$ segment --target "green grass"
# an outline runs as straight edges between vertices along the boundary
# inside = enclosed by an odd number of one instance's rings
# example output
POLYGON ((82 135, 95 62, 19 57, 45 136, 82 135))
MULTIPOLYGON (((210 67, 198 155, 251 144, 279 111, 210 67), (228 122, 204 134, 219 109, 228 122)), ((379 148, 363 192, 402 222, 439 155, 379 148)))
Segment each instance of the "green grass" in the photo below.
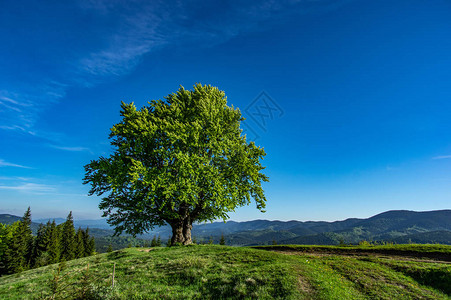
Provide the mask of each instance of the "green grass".
MULTIPOLYGON (((410 261, 373 256, 317 255, 312 249, 310 253, 295 250, 287 254, 250 248, 209 245, 192 246, 165 248, 155 248, 146 253, 142 248, 131 248, 67 262, 66 267, 59 275, 67 277, 60 281, 59 298, 74 299, 84 293, 88 299, 342 299, 450 299, 451 264, 426 261, 410 261), (112 271, 115 263, 115 288, 111 287, 112 271)), ((53 265, 8 276, 0 277, 0 299, 48 299, 51 295, 51 282, 59 265, 53 265)))

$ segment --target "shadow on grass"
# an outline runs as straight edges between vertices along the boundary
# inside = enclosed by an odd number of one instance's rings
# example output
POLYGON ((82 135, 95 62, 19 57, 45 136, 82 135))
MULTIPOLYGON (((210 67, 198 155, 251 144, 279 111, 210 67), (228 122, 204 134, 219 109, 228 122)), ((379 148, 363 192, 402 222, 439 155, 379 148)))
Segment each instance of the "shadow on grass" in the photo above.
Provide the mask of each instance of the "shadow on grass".
POLYGON ((419 283, 423 285, 428 286, 441 291, 451 297, 451 277, 448 270, 444 269, 426 270, 415 270, 397 269, 406 275, 409 276, 419 283))
POLYGON ((123 251, 116 251, 108 254, 107 257, 110 260, 117 260, 126 257, 131 255, 123 251))

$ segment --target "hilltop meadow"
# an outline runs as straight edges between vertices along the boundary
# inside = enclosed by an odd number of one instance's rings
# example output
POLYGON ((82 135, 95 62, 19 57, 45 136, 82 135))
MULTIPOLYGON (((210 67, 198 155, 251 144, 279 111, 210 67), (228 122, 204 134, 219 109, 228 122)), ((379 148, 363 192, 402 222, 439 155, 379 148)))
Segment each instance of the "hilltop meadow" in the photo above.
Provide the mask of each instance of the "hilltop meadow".
POLYGON ((175 247, 161 247, 149 248, 135 247, 47 266, 0 278, 0 298, 17 299, 449 299, 451 295, 451 246, 433 245, 400 245, 374 246, 370 244, 352 247, 324 246, 269 246, 257 248, 211 245, 195 245, 175 247))

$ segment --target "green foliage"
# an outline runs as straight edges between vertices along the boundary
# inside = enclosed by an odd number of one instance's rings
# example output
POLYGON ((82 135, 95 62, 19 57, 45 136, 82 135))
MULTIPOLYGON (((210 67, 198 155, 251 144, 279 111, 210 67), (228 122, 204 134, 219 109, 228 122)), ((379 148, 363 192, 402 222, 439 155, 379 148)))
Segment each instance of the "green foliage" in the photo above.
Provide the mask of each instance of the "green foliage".
POLYGON ((81 228, 79 228, 75 236, 75 242, 76 240, 75 247, 75 256, 76 258, 80 258, 85 256, 84 240, 83 231, 81 228))
POLYGON ((34 267, 38 267, 43 266, 49 263, 47 258, 49 258, 46 252, 49 241, 47 233, 46 226, 42 224, 39 224, 39 226, 36 237, 34 242, 33 253, 33 259, 32 264, 34 267))
POLYGON ((9 274, 13 273, 17 270, 20 263, 17 256, 15 252, 18 246, 17 243, 18 237, 17 237, 20 221, 17 221, 12 224, 8 226, 3 227, 3 247, 2 245, 3 250, 3 254, 0 258, 0 274, 9 274))
POLYGON ((82 231, 82 235, 84 252, 83 257, 89 256, 94 254, 95 252, 95 239, 89 235, 89 228, 86 228, 86 230, 82 231))
POLYGON ((33 236, 30 228, 31 220, 31 211, 29 207, 21 220, 16 222, 8 228, 5 240, 7 241, 4 256, 1 258, 2 262, 2 273, 5 274, 20 272, 28 269, 32 263, 33 245, 33 236))
MULTIPOLYGON (((0 275, 9 274, 20 272, 25 270, 59 262, 62 260, 68 260, 67 256, 61 256, 61 252, 64 248, 63 247, 62 239, 71 235, 64 235, 64 230, 69 231, 68 225, 72 224, 72 231, 75 232, 73 225, 72 216, 68 217, 69 222, 56 226, 55 221, 49 222, 45 225, 39 224, 35 238, 32 234, 31 229, 31 211, 29 207, 21 220, 9 225, 0 224, 0 275)), ((73 254, 72 258, 78 258, 94 254, 94 239, 90 237, 88 232, 79 228, 77 235, 72 235, 73 254), (85 244, 89 245, 85 248, 85 244)))
POLYGON ((154 236, 151 242, 151 247, 156 247, 157 245, 157 241, 155 236, 154 236))
POLYGON ((6 266, 5 265, 5 261, 4 261, 8 245, 8 241, 7 237, 8 235, 8 227, 5 225, 0 223, 0 275, 4 273, 6 273, 5 270, 6 266))
POLYGON ((192 91, 186 90, 182 87, 175 93, 169 95, 163 100, 154 100, 139 110, 132 104, 122 103, 121 122, 112 127, 110 137, 114 152, 108 157, 101 157, 85 166, 86 174, 83 182, 91 185, 90 195, 104 196, 99 206, 107 217, 110 224, 114 225, 117 233, 125 232, 135 235, 166 223, 172 226, 174 234, 172 243, 191 244, 191 228, 194 221, 211 221, 218 218, 227 219, 228 213, 240 206, 247 205, 254 199, 258 209, 263 211, 266 200, 260 183, 269 179, 261 172, 264 168, 259 162, 265 155, 265 151, 252 142, 248 143, 240 128, 240 123, 243 119, 239 110, 228 106, 224 92, 215 87, 197 84, 192 91))
POLYGON ((61 254, 60 239, 60 234, 59 229, 56 224, 54 219, 51 224, 47 223, 48 233, 50 240, 50 242, 47 248, 47 250, 50 256, 51 263, 55 263, 60 261, 61 254))
POLYGON ((75 258, 75 230, 74 228, 72 212, 70 212, 66 220, 62 225, 61 238, 61 259, 67 261, 75 258))
POLYGON ((221 234, 221 237, 219 243, 221 245, 225 245, 226 243, 225 238, 223 234, 221 234))

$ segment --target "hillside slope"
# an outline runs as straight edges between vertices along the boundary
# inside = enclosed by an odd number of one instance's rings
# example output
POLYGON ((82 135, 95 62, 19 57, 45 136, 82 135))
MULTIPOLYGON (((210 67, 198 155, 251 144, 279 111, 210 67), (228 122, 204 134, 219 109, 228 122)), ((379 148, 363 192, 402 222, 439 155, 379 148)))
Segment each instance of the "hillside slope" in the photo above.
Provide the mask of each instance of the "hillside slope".
POLYGON ((356 257, 339 255, 319 256, 312 253, 298 253, 292 255, 248 248, 208 245, 165 248, 131 248, 67 262, 66 267, 58 273, 58 265, 53 265, 8 276, 0 277, 0 299, 21 299, 46 298, 56 295, 56 299, 72 299, 89 296, 93 299, 223 299, 227 298, 242 299, 247 298, 270 299, 375 299, 447 299, 451 293, 450 265, 438 262, 401 260, 373 257, 356 257), (115 273, 115 287, 111 287, 113 269, 115 273))

